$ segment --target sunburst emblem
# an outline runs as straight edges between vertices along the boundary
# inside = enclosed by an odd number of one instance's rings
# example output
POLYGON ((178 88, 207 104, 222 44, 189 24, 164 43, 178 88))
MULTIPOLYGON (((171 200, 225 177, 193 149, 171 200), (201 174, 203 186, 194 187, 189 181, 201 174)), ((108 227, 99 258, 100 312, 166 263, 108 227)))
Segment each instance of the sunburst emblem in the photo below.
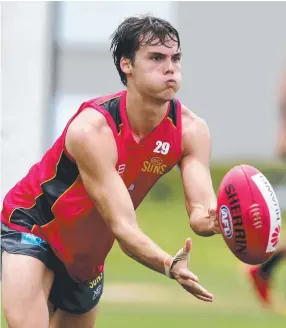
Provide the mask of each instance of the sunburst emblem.
POLYGON ((277 226, 272 234, 271 238, 271 242, 273 247, 276 247, 279 241, 280 230, 280 226, 277 226))

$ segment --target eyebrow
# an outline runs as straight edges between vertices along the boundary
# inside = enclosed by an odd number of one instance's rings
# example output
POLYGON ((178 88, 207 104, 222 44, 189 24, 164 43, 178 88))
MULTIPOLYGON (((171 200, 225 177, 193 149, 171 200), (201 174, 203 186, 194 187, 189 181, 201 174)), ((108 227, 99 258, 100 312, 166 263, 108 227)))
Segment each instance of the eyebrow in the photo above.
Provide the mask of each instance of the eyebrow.
MULTIPOLYGON (((150 51, 152 52, 148 52, 148 55, 166 56, 168 55, 158 52, 154 52, 150 51)), ((182 56, 182 52, 180 51, 176 52, 176 53, 172 55, 172 57, 177 56, 181 57, 182 56)))

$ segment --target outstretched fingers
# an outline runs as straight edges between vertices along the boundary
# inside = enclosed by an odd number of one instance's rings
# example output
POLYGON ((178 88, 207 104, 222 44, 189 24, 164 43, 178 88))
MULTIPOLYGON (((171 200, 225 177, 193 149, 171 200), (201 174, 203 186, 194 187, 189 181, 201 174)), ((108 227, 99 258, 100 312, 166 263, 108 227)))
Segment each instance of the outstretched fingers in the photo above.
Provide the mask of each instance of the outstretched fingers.
POLYGON ((185 289, 190 293, 194 295, 197 298, 206 301, 213 301, 213 295, 210 293, 203 287, 199 284, 190 279, 184 282, 180 282, 183 287, 185 289))
POLYGON ((189 279, 195 282, 199 282, 199 278, 193 273, 186 268, 187 269, 181 269, 180 273, 180 277, 183 279, 189 279))
POLYGON ((213 297, 208 297, 200 295, 193 294, 195 295, 193 296, 200 300, 207 302, 213 302, 213 297))

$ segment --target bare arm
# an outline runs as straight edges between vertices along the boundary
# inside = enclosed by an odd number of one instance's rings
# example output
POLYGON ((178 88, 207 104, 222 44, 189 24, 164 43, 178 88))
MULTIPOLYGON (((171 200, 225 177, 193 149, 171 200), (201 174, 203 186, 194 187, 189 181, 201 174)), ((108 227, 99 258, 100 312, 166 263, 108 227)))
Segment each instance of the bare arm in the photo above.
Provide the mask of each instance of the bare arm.
POLYGON ((161 273, 165 273, 164 264, 165 261, 172 261, 172 257, 160 248, 148 237, 143 233, 137 224, 135 212, 129 193, 115 167, 117 160, 117 151, 112 132, 103 116, 93 110, 86 110, 78 118, 73 121, 68 130, 66 140, 67 149, 77 162, 81 177, 88 193, 95 204, 97 209, 104 219, 118 241, 128 252, 132 256, 138 259, 147 266, 161 273))
POLYGON ((92 109, 85 109, 71 124, 67 132, 66 141, 66 148, 76 161, 84 184, 87 192, 94 202, 97 209, 127 255, 148 267, 161 273, 165 273, 177 280, 182 287, 199 299, 206 301, 212 301, 213 297, 199 284, 196 276, 187 269, 187 261, 191 248, 191 241, 187 239, 184 249, 180 250, 174 258, 160 248, 147 236, 143 233, 137 224, 134 207, 127 189, 115 168, 117 160, 117 150, 113 135, 103 116, 92 109))
POLYGON ((186 112, 183 121, 183 146, 184 154, 181 163, 181 170, 182 178, 185 194, 186 206, 190 221, 190 225, 194 232, 201 236, 211 236, 215 233, 219 232, 217 221, 215 220, 216 202, 216 196, 213 188, 209 166, 211 150, 211 139, 208 127, 204 121, 193 114, 186 112))

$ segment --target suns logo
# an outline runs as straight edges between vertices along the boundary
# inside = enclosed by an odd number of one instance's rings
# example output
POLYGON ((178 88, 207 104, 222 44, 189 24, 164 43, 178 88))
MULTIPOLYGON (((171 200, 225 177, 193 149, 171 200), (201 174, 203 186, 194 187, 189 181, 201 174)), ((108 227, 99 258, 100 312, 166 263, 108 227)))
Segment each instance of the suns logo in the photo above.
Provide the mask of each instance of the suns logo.
POLYGON ((89 282, 89 288, 93 288, 97 286, 97 284, 101 281, 103 277, 103 273, 101 272, 99 276, 96 277, 93 281, 89 282))
POLYGON ((232 238, 233 234, 233 230, 232 219, 230 212, 227 206, 223 205, 222 205, 220 209, 219 217, 225 237, 229 239, 232 238))
POLYGON ((152 174, 162 175, 164 174, 167 167, 167 165, 163 164, 163 160, 159 157, 152 157, 150 161, 144 161, 143 164, 141 171, 143 172, 154 173, 152 174))

